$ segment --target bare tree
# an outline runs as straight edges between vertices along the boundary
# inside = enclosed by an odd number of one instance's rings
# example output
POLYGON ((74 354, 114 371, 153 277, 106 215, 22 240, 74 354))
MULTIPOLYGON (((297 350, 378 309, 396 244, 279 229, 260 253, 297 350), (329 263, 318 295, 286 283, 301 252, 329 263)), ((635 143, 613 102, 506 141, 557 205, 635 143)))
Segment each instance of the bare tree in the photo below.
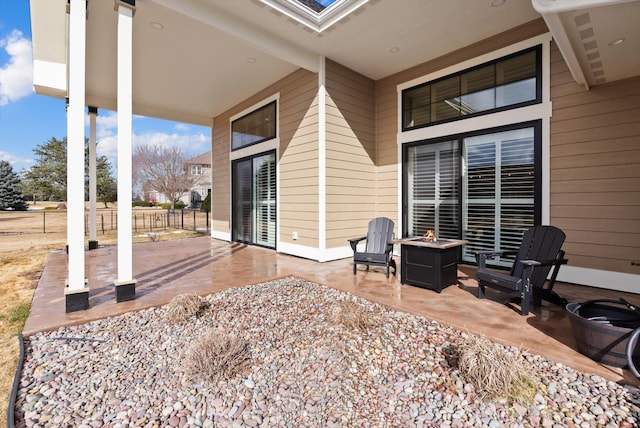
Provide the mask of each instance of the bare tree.
POLYGON ((182 195, 189 191, 195 182, 195 177, 185 170, 185 163, 191 156, 183 153, 181 149, 176 147, 172 148, 164 147, 157 145, 143 145, 136 148, 133 155, 133 170, 134 180, 143 188, 154 190, 166 196, 171 202, 171 209, 175 208, 175 203, 179 200, 182 195))

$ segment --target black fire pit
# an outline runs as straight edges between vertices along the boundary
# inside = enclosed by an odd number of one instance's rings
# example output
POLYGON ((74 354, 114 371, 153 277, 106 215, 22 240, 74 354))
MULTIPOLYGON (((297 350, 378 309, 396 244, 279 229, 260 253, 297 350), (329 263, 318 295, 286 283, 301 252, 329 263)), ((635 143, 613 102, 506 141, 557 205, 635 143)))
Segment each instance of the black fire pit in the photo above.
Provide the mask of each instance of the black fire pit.
MULTIPOLYGON (((582 353, 595 361, 617 367, 627 367, 627 343, 634 330, 640 327, 640 310, 624 300, 599 299, 580 303, 569 303, 566 307, 578 349, 582 353)), ((632 355, 634 365, 639 367, 640 359, 640 346, 635 346, 632 355)))

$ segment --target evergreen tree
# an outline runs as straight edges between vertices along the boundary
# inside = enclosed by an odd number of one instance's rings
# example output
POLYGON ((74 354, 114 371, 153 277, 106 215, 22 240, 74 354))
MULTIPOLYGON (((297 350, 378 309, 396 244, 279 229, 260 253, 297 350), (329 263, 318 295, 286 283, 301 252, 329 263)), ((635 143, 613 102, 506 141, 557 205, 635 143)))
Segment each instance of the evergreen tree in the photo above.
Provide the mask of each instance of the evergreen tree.
MULTIPOLYGON (((23 187, 26 194, 32 195, 34 199, 57 200, 66 200, 67 182, 67 137, 60 140, 53 137, 35 149, 36 161, 32 167, 24 172, 23 187)), ((97 199, 103 203, 114 202, 117 198, 117 191, 116 182, 112 175, 112 168, 106 156, 101 156, 96 158, 96 181, 97 199)), ((88 200, 89 165, 89 151, 88 140, 85 139, 85 200, 88 200)))
POLYGON ((67 180, 67 141, 66 137, 61 140, 52 137, 51 139, 33 149, 36 156, 35 164, 24 173, 25 188, 38 199, 51 200, 66 200, 67 180))
POLYGON ((111 164, 106 156, 99 156, 96 161, 96 186, 97 200, 104 203, 104 207, 107 208, 109 202, 113 202, 117 201, 117 183, 111 173, 111 164))
POLYGON ((205 211, 207 212, 211 211, 211 192, 209 191, 207 195, 201 205, 201 211, 205 211))
POLYGON ((14 209, 23 211, 27 209, 27 206, 22 195, 20 184, 20 180, 17 174, 13 171, 13 167, 9 162, 2 160, 0 163, 0 210, 14 209))

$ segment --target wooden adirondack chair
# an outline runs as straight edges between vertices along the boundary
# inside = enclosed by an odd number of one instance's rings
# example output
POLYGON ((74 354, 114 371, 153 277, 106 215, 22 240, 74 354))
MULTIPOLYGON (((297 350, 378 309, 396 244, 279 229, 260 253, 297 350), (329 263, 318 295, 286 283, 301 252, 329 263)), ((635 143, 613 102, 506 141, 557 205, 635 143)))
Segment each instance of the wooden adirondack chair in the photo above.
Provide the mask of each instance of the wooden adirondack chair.
POLYGON ((386 266, 386 277, 389 278, 390 266, 394 271, 394 276, 396 273, 396 264, 392 257, 394 233, 394 222, 388 218, 384 217, 379 217, 371 220, 368 225, 368 231, 367 236, 351 239, 349 241, 350 245, 354 252, 353 268, 354 276, 356 273, 356 268, 358 264, 366 265, 368 270, 370 265, 377 266, 386 266), (358 251, 357 247, 358 243, 366 239, 365 248, 363 252, 358 251))
POLYGON ((508 255, 508 252, 498 251, 477 252, 475 255, 478 266, 476 277, 478 284, 478 298, 485 298, 485 287, 493 288, 505 293, 521 298, 521 315, 528 315, 532 296, 563 306, 567 305, 567 300, 560 297, 552 289, 557 276, 560 266, 568 262, 564 257, 564 252, 561 248, 566 236, 560 229, 552 226, 536 226, 525 231, 519 251, 510 253, 517 255, 509 275, 487 268, 486 261, 499 255, 508 255), (549 273, 553 267, 552 275, 546 288, 545 282, 549 273))

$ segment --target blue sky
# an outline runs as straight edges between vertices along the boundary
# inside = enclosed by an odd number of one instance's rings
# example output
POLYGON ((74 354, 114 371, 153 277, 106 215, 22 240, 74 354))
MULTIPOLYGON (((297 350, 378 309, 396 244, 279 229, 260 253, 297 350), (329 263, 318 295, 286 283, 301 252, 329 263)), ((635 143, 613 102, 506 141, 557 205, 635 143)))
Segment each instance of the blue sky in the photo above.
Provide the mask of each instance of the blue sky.
MULTIPOLYGON (((11 163, 15 172, 19 172, 33 164, 34 156, 33 149, 53 137, 60 139, 66 136, 65 101, 33 93, 32 70, 31 34, 28 0, 0 0, 0 160, 5 160, 11 163)), ((133 125, 134 139, 134 147, 141 144, 155 144, 180 147, 185 153, 197 155, 210 150, 210 128, 141 117, 134 117, 133 125)), ((98 155, 107 155, 115 168, 116 160, 117 117, 114 112, 99 110, 97 125, 98 155)), ((85 135, 89 136, 88 126, 85 135)))

